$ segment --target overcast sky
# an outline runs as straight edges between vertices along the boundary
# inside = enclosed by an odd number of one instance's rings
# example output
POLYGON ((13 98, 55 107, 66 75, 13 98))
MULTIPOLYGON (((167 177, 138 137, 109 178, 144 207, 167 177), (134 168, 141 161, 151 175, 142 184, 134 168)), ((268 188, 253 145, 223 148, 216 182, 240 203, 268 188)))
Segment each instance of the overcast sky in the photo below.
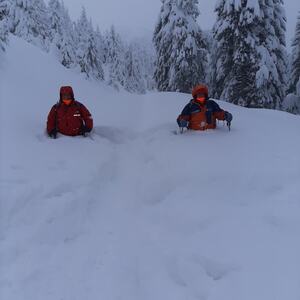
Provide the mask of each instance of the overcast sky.
MULTIPOLYGON (((161 0, 77 0, 64 0, 72 18, 76 18, 79 16, 82 6, 85 6, 87 13, 92 19, 93 23, 100 26, 101 31, 108 29, 113 23, 122 35, 127 35, 128 38, 139 37, 146 35, 151 36, 160 10, 161 4, 161 0)), ((211 29, 215 19, 214 9, 216 1, 214 0, 199 0, 199 6, 201 14, 199 20, 200 25, 203 30, 211 29)), ((296 25, 297 13, 300 9, 300 0, 285 0, 286 15, 288 20, 287 25, 287 41, 290 45, 290 41, 294 34, 296 25)))

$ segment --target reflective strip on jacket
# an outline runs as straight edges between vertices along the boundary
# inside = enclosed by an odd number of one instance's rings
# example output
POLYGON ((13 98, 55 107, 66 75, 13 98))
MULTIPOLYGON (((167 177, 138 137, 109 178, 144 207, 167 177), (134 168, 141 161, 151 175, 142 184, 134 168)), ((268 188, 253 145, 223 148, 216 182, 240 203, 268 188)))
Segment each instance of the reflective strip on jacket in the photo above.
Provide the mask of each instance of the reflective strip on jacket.
POLYGON ((82 134, 82 130, 83 126, 87 127, 91 131, 93 127, 93 120, 91 115, 87 108, 84 105, 77 101, 73 101, 70 105, 66 105, 61 102, 53 106, 48 116, 47 125, 47 131, 49 135, 52 130, 56 129, 58 133, 59 132, 65 135, 74 136, 82 134))

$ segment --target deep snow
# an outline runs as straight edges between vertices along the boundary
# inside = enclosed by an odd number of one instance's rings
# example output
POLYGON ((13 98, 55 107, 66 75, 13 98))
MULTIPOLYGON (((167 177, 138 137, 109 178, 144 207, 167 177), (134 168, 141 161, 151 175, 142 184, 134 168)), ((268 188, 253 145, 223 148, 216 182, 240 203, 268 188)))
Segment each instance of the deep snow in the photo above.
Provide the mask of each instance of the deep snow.
POLYGON ((300 300, 300 159, 300 117, 278 111, 247 109, 220 102, 222 107, 233 113, 234 119, 231 133, 221 121, 217 130, 176 135, 171 133, 176 127, 175 119, 189 99, 190 95, 171 93, 151 93, 141 96, 115 91, 98 83, 85 81, 82 75, 65 69, 56 63, 55 59, 18 39, 11 37, 11 42, 0 71, 1 122, 0 131, 0 189, 0 298, 4 300, 95 300, 137 299, 162 300, 204 299, 211 300, 300 300), (59 87, 66 84, 73 85, 77 99, 87 105, 93 114, 96 130, 91 138, 59 136, 57 140, 48 139, 44 133, 46 118, 49 110, 57 99, 59 87))

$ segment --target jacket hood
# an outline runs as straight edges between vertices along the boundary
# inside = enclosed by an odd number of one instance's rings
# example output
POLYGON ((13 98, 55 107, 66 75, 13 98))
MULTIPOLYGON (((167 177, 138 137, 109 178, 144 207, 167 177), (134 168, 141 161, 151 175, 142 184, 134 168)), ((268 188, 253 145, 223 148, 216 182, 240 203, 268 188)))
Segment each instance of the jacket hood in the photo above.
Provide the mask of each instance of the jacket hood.
POLYGON ((200 85, 195 86, 192 91, 192 95, 194 99, 196 99, 194 98, 198 95, 196 94, 205 94, 206 98, 208 98, 208 87, 205 85, 200 84, 200 85))
POLYGON ((70 99, 75 100, 74 98, 74 94, 73 90, 71 86, 62 86, 60 89, 60 101, 62 101, 62 95, 65 94, 69 95, 70 97, 70 99))

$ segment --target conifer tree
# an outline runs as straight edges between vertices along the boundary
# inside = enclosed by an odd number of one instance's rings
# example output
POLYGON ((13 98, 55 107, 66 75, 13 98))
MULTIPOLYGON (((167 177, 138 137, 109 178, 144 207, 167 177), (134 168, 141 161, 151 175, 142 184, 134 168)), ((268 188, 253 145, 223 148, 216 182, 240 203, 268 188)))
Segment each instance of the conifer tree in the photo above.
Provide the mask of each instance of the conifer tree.
POLYGON ((146 90, 151 90, 155 89, 154 73, 155 69, 154 67, 155 57, 155 51, 152 43, 147 39, 143 39, 136 42, 134 48, 139 61, 143 79, 144 79, 145 85, 146 90))
POLYGON ((300 13, 299 11, 296 27, 295 35, 292 44, 292 50, 290 70, 290 83, 288 91, 288 95, 285 98, 283 104, 282 109, 291 113, 300 114, 300 13))
POLYGON ((216 42, 216 50, 213 56, 213 88, 214 96, 240 105, 247 106, 274 108, 280 108, 284 96, 286 84, 287 56, 285 45, 285 23, 286 23, 282 0, 242 0, 238 1, 230 0, 219 0, 216 7, 217 16, 217 20, 214 26, 213 32, 216 42))
POLYGON ((29 42, 39 47, 44 50, 49 50, 49 23, 46 5, 43 0, 18 0, 16 1, 12 1, 9 11, 9 16, 11 23, 10 29, 13 34, 24 39, 29 42))
POLYGON ((207 59, 207 50, 205 49, 204 38, 197 22, 197 18, 199 14, 198 4, 198 0, 162 0, 162 5, 158 22, 156 26, 153 39, 157 55, 155 72, 154 77, 157 84, 157 88, 161 91, 171 91, 190 92, 193 86, 198 83, 206 81, 207 59))
POLYGON ((0 3, 0 52, 5 50, 5 46, 7 42, 9 30, 8 19, 9 1, 5 0, 1 0, 0 3))
POLYGON ((100 30, 99 26, 97 26, 96 29, 95 33, 95 37, 97 48, 98 54, 99 52, 99 57, 103 65, 105 62, 105 50, 104 39, 100 30))
POLYGON ((298 89, 297 90, 297 85, 300 87, 300 12, 299 12, 297 21, 295 34, 292 45, 292 68, 290 84, 290 92, 291 92, 295 94, 297 93, 300 97, 300 88, 298 89))
POLYGON ((76 39, 75 41, 77 46, 77 50, 76 54, 77 58, 77 62, 80 67, 81 71, 87 75, 87 77, 92 78, 99 80, 104 80, 104 75, 100 56, 98 52, 95 34, 91 21, 88 21, 84 7, 83 9, 80 18, 76 24, 75 29, 76 27, 76 39))
POLYGON ((126 73, 125 76, 124 87, 127 91, 141 93, 139 94, 145 93, 146 88, 145 84, 145 80, 142 68, 142 64, 139 56, 138 45, 131 43, 133 44, 130 44, 126 52, 125 57, 125 69, 126 73))
POLYGON ((67 11, 62 2, 57 1, 59 0, 50 0, 49 3, 48 10, 50 26, 50 40, 52 44, 52 51, 54 51, 59 60, 65 67, 70 68, 75 66, 76 62, 76 58, 74 37, 74 33, 73 24, 67 11))
POLYGON ((108 84, 112 86, 117 89, 125 86, 125 79, 126 75, 125 64, 125 47, 121 38, 119 34, 115 30, 113 25, 106 34, 105 38, 106 58, 106 63, 108 67, 108 84))
POLYGON ((261 5, 263 14, 261 19, 263 35, 258 33, 260 39, 258 49, 259 57, 260 61, 259 65, 259 69, 256 75, 256 85, 258 88, 258 94, 260 100, 261 98, 260 106, 276 109, 280 109, 286 93, 288 81, 287 75, 288 65, 288 57, 286 49, 286 19, 283 0, 275 0, 261 1, 255 0, 261 5), (268 70, 268 74, 266 71, 266 66, 268 70))

